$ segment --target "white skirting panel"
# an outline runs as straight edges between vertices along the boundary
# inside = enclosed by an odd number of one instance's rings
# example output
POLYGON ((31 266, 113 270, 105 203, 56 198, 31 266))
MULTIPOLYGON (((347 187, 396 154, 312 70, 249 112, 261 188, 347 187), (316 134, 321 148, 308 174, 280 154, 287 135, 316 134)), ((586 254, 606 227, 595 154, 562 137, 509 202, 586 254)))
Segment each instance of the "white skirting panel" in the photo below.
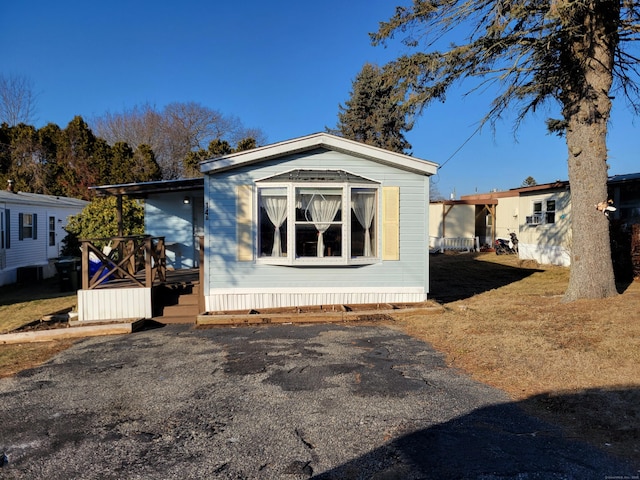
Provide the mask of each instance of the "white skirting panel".
POLYGON ((408 303, 421 302, 427 300, 427 294, 422 287, 409 287, 405 288, 346 288, 324 289, 220 289, 211 290, 205 297, 207 312, 224 311, 247 310, 253 309, 318 305, 345 305, 389 303, 408 303))
POLYGON ((80 290, 77 292, 78 300, 78 320, 95 321, 103 321, 149 318, 152 318, 151 288, 118 288, 114 289, 80 290))
POLYGON ((523 260, 535 260, 541 264, 548 264, 562 266, 570 266, 570 254, 569 250, 561 246, 556 246, 529 244, 518 243, 519 258, 523 260))

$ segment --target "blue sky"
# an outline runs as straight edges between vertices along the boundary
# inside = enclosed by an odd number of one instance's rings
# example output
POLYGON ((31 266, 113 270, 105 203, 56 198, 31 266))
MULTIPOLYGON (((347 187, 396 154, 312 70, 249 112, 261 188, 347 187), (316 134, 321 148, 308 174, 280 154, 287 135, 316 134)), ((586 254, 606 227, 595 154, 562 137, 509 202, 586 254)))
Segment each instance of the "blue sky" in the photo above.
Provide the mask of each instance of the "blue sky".
MULTIPOLYGON (((365 62, 383 64, 404 51, 401 46, 371 47, 368 35, 393 14, 395 6, 407 0, 328 0, 313 3, 296 0, 258 1, 254 0, 220 1, 113 0, 105 2, 33 0, 29 2, 13 1, 0 3, 0 73, 24 75, 32 80, 38 96, 37 127, 52 121, 64 128, 76 114, 87 119, 149 103, 159 108, 171 102, 195 102, 241 119, 245 126, 263 129, 270 143, 318 132, 336 125, 339 104, 348 100, 353 80, 365 62)), ((433 183, 444 197, 516 187, 530 174, 539 184, 567 178, 566 147, 562 139, 546 134, 544 123, 547 112, 529 118, 520 128, 515 141, 509 117, 499 124, 495 134, 487 127, 470 139, 492 98, 486 95, 464 96, 466 88, 449 92, 446 103, 428 108, 408 135, 414 156, 443 164, 433 183)), ((615 104, 609 138, 610 174, 639 172, 640 130, 623 103, 615 104)))

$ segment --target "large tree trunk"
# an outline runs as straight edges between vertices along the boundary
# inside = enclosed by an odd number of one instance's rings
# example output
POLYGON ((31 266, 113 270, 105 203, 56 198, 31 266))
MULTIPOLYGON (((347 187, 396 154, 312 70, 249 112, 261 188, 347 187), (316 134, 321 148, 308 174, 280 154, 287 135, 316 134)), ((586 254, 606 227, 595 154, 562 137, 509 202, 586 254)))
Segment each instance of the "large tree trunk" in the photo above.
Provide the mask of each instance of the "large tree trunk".
POLYGON ((572 15, 572 21, 581 17, 582 27, 573 31, 563 57, 569 81, 563 90, 564 104, 564 115, 567 122, 566 136, 569 156, 568 161, 571 196, 571 213, 572 235, 570 281, 563 300, 568 301, 584 298, 604 298, 617 294, 611 256, 608 217, 595 207, 598 203, 607 201, 607 183, 608 175, 606 137, 611 108, 609 93, 613 80, 612 76, 614 53, 618 40, 615 23, 619 15, 619 4, 615 1, 591 0, 584 3, 566 3, 563 8, 572 15))
POLYGON ((570 279, 564 300, 571 301, 582 298, 604 298, 617 294, 611 256, 608 217, 596 208, 596 204, 607 200, 606 129, 606 124, 570 121, 567 133, 567 142, 569 150, 569 177, 571 192, 571 217, 572 233, 570 279))

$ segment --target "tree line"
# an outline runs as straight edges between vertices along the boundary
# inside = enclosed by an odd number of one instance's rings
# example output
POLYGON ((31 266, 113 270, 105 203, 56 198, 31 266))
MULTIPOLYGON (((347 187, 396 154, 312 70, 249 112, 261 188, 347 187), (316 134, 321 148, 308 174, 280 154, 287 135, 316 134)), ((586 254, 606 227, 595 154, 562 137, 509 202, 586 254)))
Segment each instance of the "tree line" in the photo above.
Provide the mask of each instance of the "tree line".
POLYGON ((194 102, 169 104, 160 110, 150 105, 138 106, 120 113, 107 113, 88 122, 80 116, 74 117, 64 129, 52 122, 39 129, 29 123, 34 121, 35 101, 30 84, 24 77, 0 75, 0 182, 5 186, 8 180, 14 180, 14 189, 27 192, 89 199, 91 186, 200 177, 199 162, 206 159, 256 147, 266 141, 262 130, 245 128, 240 120, 194 102))
POLYGON ((0 178, 4 185, 10 179, 16 183, 14 189, 27 192, 87 199, 89 195, 88 187, 96 185, 156 180, 161 179, 162 173, 156 161, 154 153, 148 145, 141 144, 134 149, 125 142, 120 142, 110 145, 103 139, 95 136, 85 121, 80 117, 76 117, 63 129, 53 123, 39 129, 22 123, 13 126, 3 123, 0 127, 0 178))

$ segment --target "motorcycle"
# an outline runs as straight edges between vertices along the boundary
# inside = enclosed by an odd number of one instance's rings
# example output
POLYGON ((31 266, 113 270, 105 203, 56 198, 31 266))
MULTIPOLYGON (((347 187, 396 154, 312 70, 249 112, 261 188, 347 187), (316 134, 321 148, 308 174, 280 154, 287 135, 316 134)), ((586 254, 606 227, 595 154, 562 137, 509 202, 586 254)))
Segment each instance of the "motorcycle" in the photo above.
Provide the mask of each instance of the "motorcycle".
POLYGON ((518 254, 518 240, 517 236, 515 232, 509 232, 510 240, 503 239, 499 238, 495 240, 495 249, 496 255, 507 254, 518 254))

